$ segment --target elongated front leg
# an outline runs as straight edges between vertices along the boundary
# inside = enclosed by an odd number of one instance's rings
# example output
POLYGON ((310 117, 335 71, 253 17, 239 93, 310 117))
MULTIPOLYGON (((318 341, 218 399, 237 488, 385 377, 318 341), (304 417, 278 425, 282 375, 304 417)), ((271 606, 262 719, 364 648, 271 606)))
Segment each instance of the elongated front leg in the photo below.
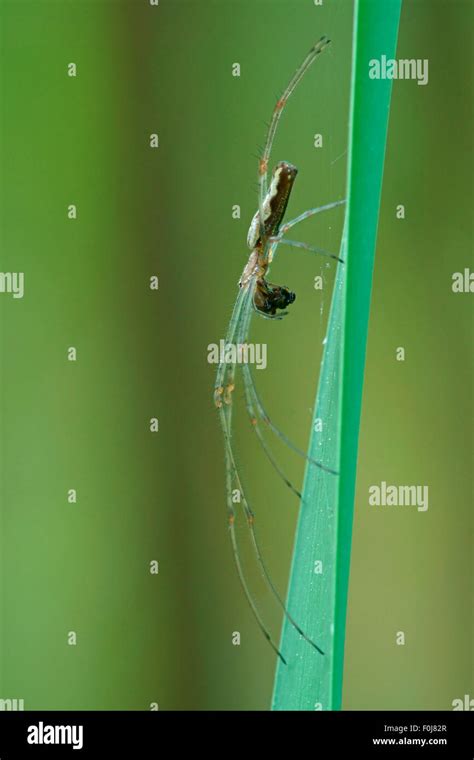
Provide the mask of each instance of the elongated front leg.
POLYGON ((265 196, 267 191, 267 175, 268 165, 273 144, 279 121, 289 98, 301 80, 312 64, 330 43, 329 37, 323 36, 313 46, 294 74, 287 86, 275 105, 268 128, 263 152, 259 162, 258 180, 259 186, 259 220, 260 234, 263 235, 265 227, 265 222, 263 209, 265 196))

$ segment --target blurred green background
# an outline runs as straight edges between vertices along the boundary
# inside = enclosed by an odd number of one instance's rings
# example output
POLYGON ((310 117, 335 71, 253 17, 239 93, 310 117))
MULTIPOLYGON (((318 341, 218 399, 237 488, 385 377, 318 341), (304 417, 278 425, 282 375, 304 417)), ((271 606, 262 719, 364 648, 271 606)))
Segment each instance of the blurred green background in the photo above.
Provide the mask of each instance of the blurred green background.
MULTIPOLYGON (((27 709, 162 709, 268 709, 276 660, 252 619, 236 577, 226 528, 223 446, 212 398, 215 367, 207 363, 207 345, 223 338, 246 255, 246 232, 256 205, 256 157, 276 96, 312 43, 324 32, 334 43, 302 82, 282 119, 272 158, 289 160, 300 167, 288 215, 344 196, 353 3, 337 0, 316 7, 311 0, 162 0, 154 7, 146 0, 1 0, 1 270, 25 273, 25 297, 0 294, 0 371, 1 583, 0 698, 23 698, 27 709), (67 219, 68 205, 77 205, 77 220, 67 219), (151 417, 159 418, 159 433, 148 430, 151 417), (152 275, 159 275, 159 291, 148 288, 152 275), (160 136, 157 150, 148 146, 152 132, 160 136), (77 362, 66 360, 70 346, 77 348, 77 362), (77 504, 67 503, 70 488, 77 489, 77 504), (313 147, 314 134, 323 134, 323 148, 313 147), (159 561, 159 575, 149 574, 150 561, 159 561), (241 646, 232 646, 232 632, 241 632, 241 646), (77 77, 66 76, 70 62, 77 64, 77 77), (67 645, 69 631, 77 632, 77 645, 67 645), (231 218, 234 204, 241 206, 241 219, 231 218), (233 63, 241 64, 241 77, 232 77, 233 63)), ((472 264, 472 39, 472 3, 404 0, 397 57, 429 58, 429 85, 394 82, 373 294, 358 471, 343 703, 346 709, 451 709, 452 700, 472 691, 472 322, 468 294, 452 294, 451 275, 472 264), (430 510, 368 507, 368 487, 381 482, 430 485, 430 510), (394 360, 397 346, 406 347, 406 362, 394 360), (397 221, 394 209, 404 203, 407 218, 397 221), (404 648, 394 644, 399 630, 407 635, 404 648)), ((306 447, 334 271, 322 259, 282 247, 271 275, 297 292, 297 300, 284 322, 257 321, 251 337, 268 345, 269 369, 254 374, 273 419, 302 447, 306 447), (324 275, 323 294, 313 288, 314 276, 324 275)), ((251 434, 242 404, 236 404, 236 451, 258 520, 260 539, 277 586, 286 589, 298 503, 270 468, 251 434)), ((343 215, 337 210, 295 228, 295 238, 337 251, 343 215)), ((262 587, 240 528, 250 582, 275 635, 282 617, 262 587)), ((274 445, 284 470, 299 486, 304 466, 290 451, 274 445)))

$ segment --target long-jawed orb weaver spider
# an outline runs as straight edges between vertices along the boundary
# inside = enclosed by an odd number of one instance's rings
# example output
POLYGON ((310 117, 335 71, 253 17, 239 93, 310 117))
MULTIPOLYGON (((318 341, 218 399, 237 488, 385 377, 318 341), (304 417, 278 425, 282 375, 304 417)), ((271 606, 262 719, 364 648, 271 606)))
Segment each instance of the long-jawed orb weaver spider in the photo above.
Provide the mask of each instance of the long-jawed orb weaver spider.
MULTIPOLYGON (((225 345, 246 344, 253 312, 267 319, 282 319, 287 313, 286 308, 295 301, 295 294, 285 286, 275 285, 267 280, 268 271, 277 247, 282 244, 306 250, 344 263, 339 257, 322 249, 284 237, 288 231, 300 222, 312 216, 344 204, 342 200, 307 210, 294 219, 282 224, 289 198, 298 170, 290 163, 282 160, 274 167, 268 187, 268 165, 272 147, 280 117, 289 98, 311 65, 330 43, 328 37, 322 37, 311 49, 274 107, 258 169, 258 209, 250 225, 247 242, 251 252, 239 282, 239 291, 228 328, 225 345)), ((232 443, 232 394, 235 388, 236 360, 223 360, 219 365, 215 384, 214 397, 225 441, 226 485, 229 530, 237 572, 246 597, 255 618, 263 634, 279 658, 286 664, 285 659, 273 640, 252 596, 244 574, 235 529, 236 511, 233 498, 233 488, 240 493, 240 502, 249 530, 254 552, 266 583, 290 622, 302 637, 320 654, 325 653, 301 628, 286 608, 268 573, 257 541, 254 524, 254 513, 249 504, 235 460, 232 443)), ((336 475, 336 471, 309 457, 289 440, 270 419, 259 397, 249 365, 244 362, 241 367, 246 407, 254 430, 270 462, 289 488, 301 499, 301 494, 285 476, 275 459, 260 429, 259 421, 263 422, 292 449, 314 466, 336 475)))

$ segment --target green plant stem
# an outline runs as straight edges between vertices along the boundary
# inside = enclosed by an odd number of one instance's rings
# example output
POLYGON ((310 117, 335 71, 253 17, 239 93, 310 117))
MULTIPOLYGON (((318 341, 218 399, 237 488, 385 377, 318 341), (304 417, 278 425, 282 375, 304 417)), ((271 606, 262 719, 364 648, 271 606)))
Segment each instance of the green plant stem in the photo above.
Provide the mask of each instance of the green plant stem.
POLYGON ((369 61, 383 54, 390 58, 395 56, 401 0, 356 0, 354 5, 353 50, 348 160, 347 215, 340 254, 346 263, 338 268, 316 401, 313 428, 308 454, 329 466, 336 466, 341 474, 335 477, 309 464, 306 469, 302 503, 297 529, 287 601, 288 608, 303 628, 325 651, 325 656, 317 655, 286 621, 280 647, 289 665, 277 664, 272 710, 328 710, 341 708, 346 616, 358 442, 372 277, 392 80, 368 78, 369 61))

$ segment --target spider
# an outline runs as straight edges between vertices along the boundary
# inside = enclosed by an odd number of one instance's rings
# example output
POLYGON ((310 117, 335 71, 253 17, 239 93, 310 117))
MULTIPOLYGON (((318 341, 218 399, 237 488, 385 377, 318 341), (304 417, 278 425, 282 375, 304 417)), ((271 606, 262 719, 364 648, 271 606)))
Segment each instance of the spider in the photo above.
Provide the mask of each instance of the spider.
MULTIPOLYGON (((245 344, 248 335, 253 312, 266 319, 281 319, 288 313, 286 309, 295 301, 296 296, 288 287, 268 282, 267 275, 277 247, 283 244, 331 258, 341 264, 345 263, 339 257, 322 249, 284 237, 288 231, 305 219, 344 204, 345 200, 336 201, 304 212, 294 219, 282 224, 291 191, 298 172, 297 167, 286 161, 278 162, 272 172, 269 186, 267 175, 271 151, 280 118, 288 99, 312 64, 331 42, 324 35, 311 49, 293 76, 274 108, 258 168, 258 208, 251 222, 247 238, 250 255, 239 282, 239 289, 225 340, 226 344, 245 344)), ((235 531, 236 509, 233 496, 236 488, 256 557, 266 583, 290 622, 301 636, 320 654, 324 655, 323 650, 305 633, 290 614, 272 581, 265 564, 257 541, 254 523, 255 517, 245 493, 235 459, 232 444, 232 394, 235 388, 236 374, 236 361, 220 360, 214 391, 214 402, 218 412, 225 443, 226 483, 228 522, 234 560, 243 590, 259 628, 278 657, 286 665, 286 661, 278 648, 261 616, 245 578, 235 531)), ((314 466, 336 475, 336 471, 309 457, 292 443, 268 416, 258 394, 250 367, 244 362, 241 367, 246 408, 257 437, 272 465, 289 488, 301 499, 301 494, 285 476, 275 459, 259 426, 259 421, 264 422, 284 443, 314 466)))

